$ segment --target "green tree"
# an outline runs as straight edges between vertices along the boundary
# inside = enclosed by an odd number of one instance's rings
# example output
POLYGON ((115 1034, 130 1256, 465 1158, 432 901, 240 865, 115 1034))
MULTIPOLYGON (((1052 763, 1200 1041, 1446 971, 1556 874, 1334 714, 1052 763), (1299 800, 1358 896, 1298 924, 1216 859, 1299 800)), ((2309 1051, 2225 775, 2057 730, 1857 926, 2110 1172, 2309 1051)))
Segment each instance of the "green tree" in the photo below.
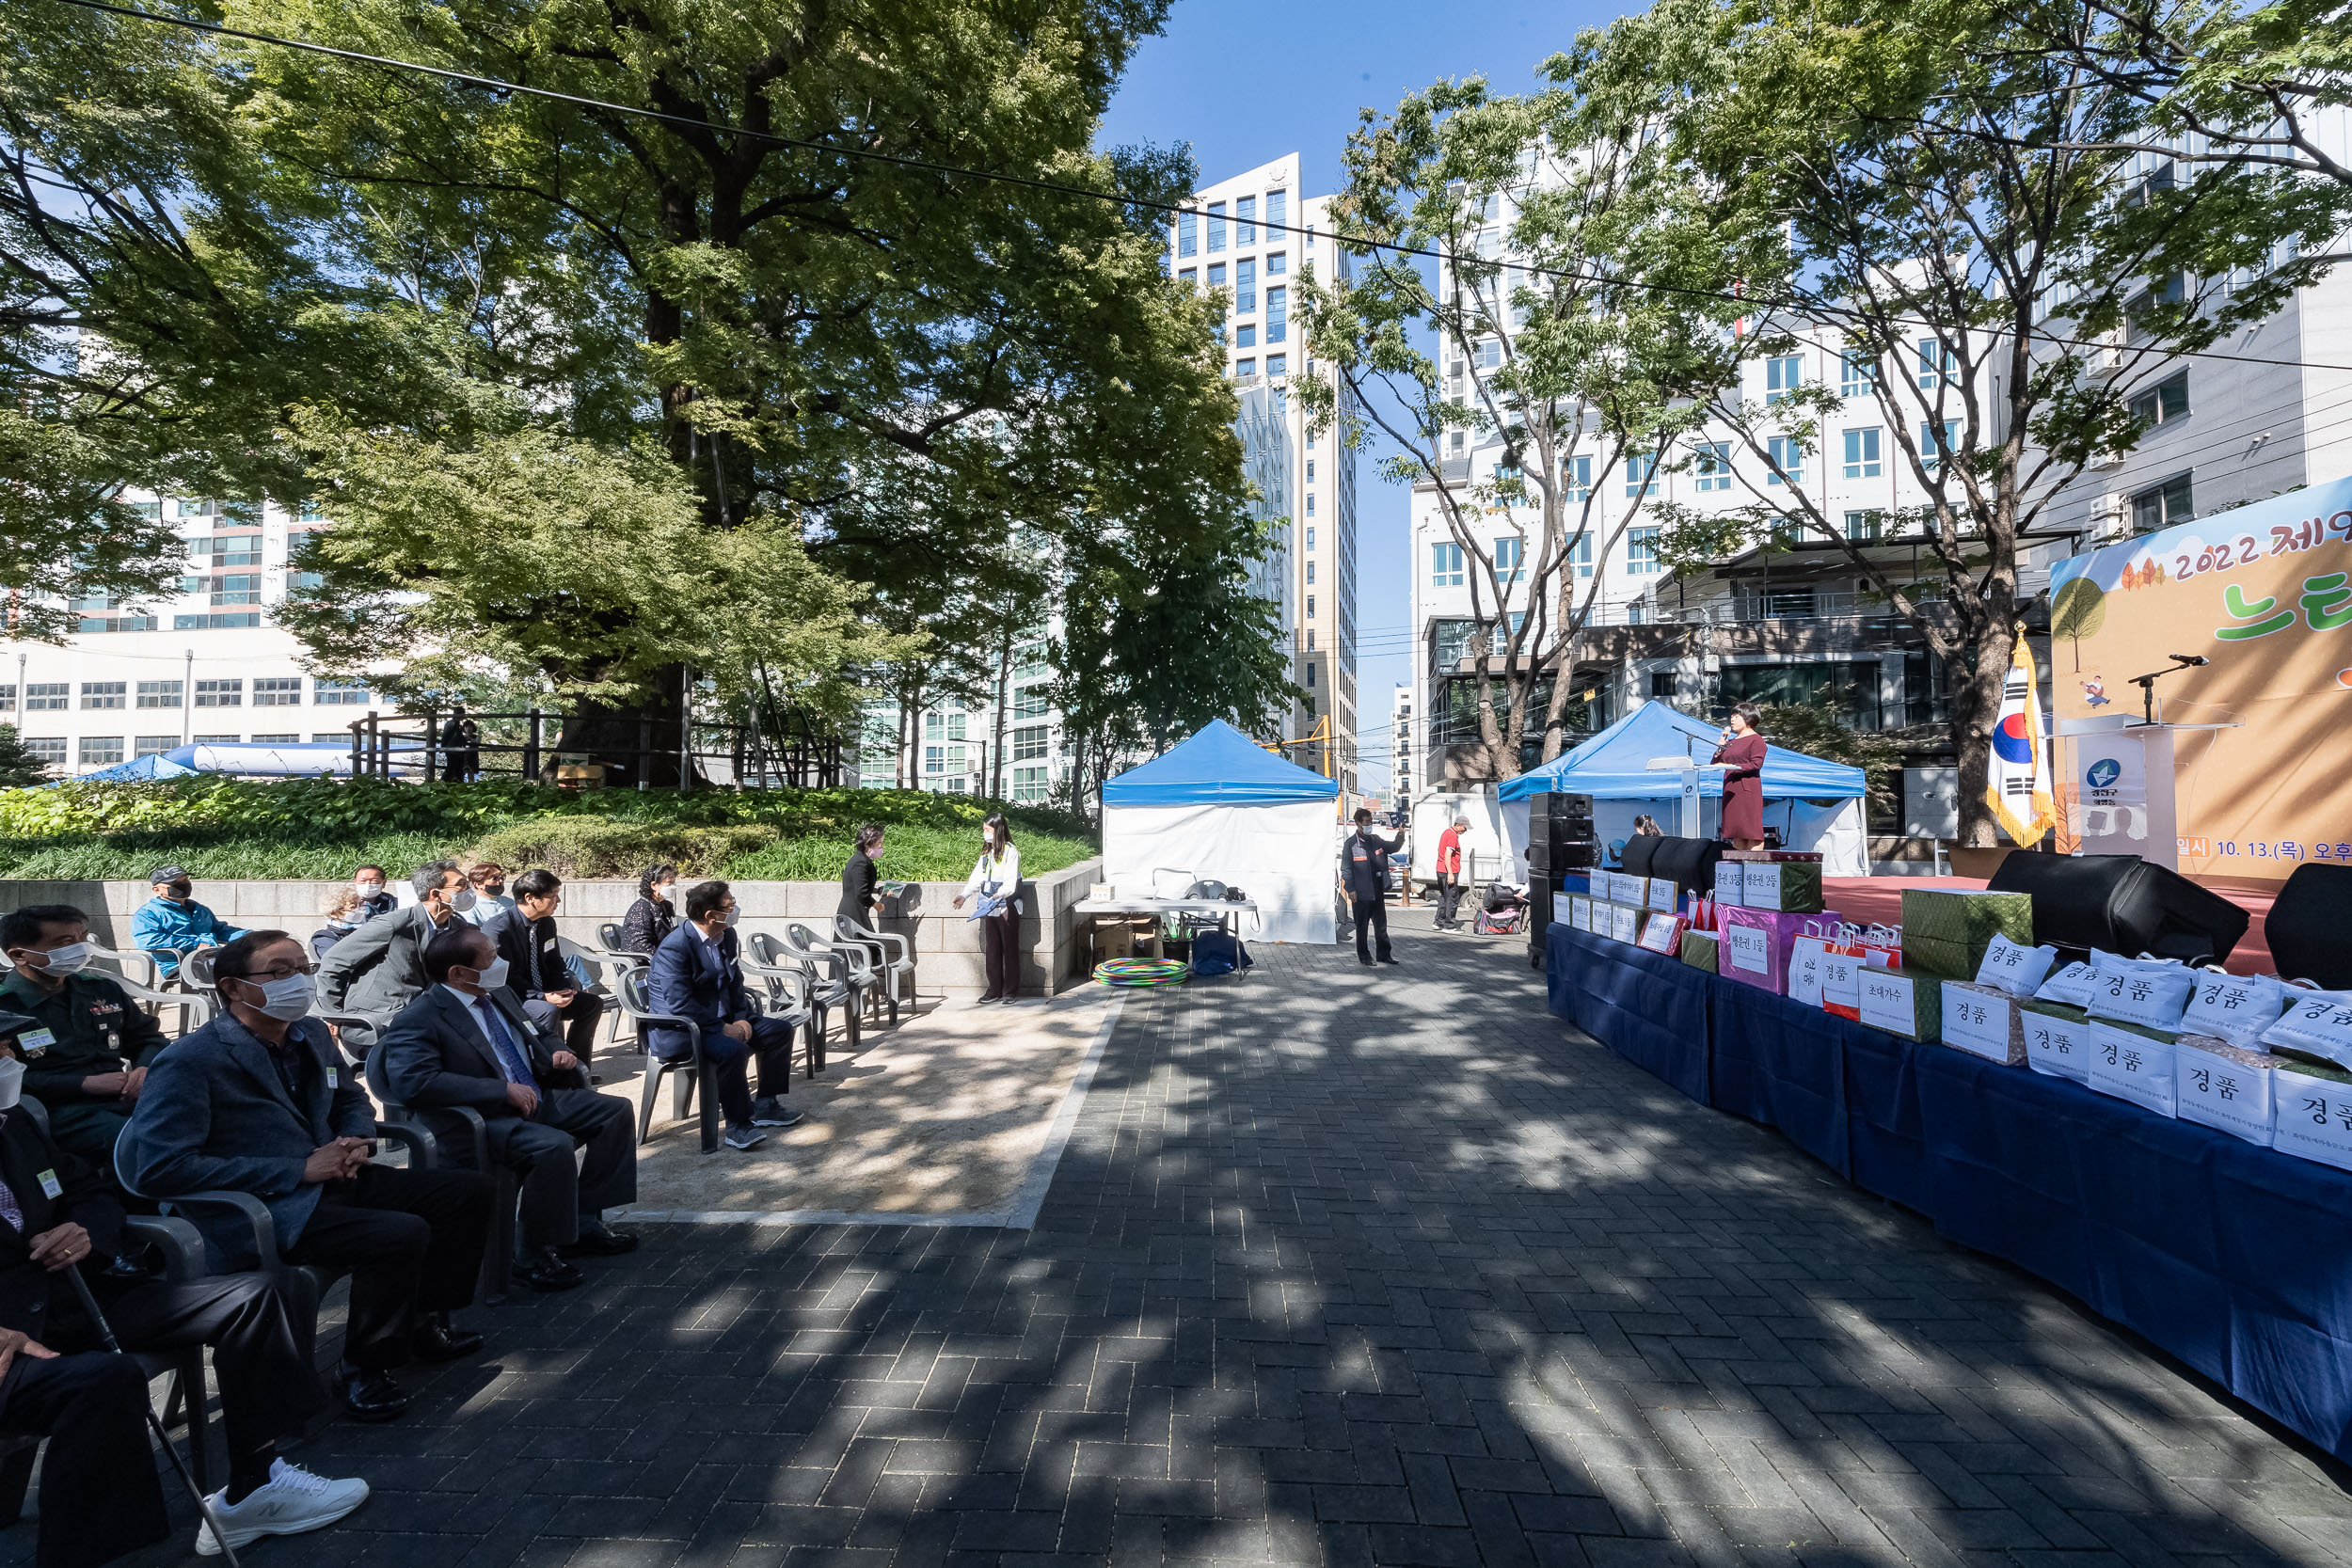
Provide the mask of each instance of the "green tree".
POLYGON ((47 763, 30 751, 13 725, 0 724, 0 788, 16 788, 41 783, 50 776, 47 763))
POLYGON ((1650 12, 1587 38, 1556 70, 1578 76, 1601 124, 1672 109, 1675 152, 1693 172, 1677 200, 1661 207, 1645 246, 1645 276, 1690 302, 1692 334, 1719 343, 1736 363, 1780 355, 1802 339, 1840 344, 1862 374, 1892 453, 1929 499, 1915 517, 1927 583, 1847 531, 1793 469, 1822 452, 1824 425, 1845 404, 1825 385, 1754 401, 1727 375, 1708 403, 1748 456, 1739 474, 1753 499, 1726 515, 1679 515, 1664 540, 1670 562, 1689 565, 1778 537, 1826 539, 1947 664, 1963 843, 1994 842, 1983 786, 2020 599, 2020 544, 2067 484, 2101 453, 2127 449, 2146 427, 2130 402, 2188 352, 2269 315, 2319 268, 2315 258, 2273 264, 2284 245, 2323 241, 2340 227, 2352 191, 2292 172, 2212 165, 2181 179, 2132 178, 2127 146, 2146 123, 2144 102, 2026 48, 2017 5, 1802 0, 1769 10, 1708 0, 1665 0, 1650 12))

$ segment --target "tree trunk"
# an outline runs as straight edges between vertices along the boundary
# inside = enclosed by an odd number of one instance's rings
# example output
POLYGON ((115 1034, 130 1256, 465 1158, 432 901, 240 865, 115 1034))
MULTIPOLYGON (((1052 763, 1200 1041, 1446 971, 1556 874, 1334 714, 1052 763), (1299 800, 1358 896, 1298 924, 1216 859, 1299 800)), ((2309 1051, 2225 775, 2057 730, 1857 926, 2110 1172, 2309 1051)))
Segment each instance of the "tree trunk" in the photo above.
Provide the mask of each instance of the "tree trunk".
POLYGON ((1009 621, 1001 642, 997 688, 993 719, 994 763, 990 791, 992 799, 1004 800, 1004 759, 1011 652, 1011 633, 1009 621))
POLYGON ((553 750, 567 756, 580 756, 605 767, 608 787, 677 787, 682 782, 679 765, 685 715, 680 700, 684 665, 664 666, 649 674, 646 699, 620 707, 581 700, 564 716, 553 750))
POLYGON ((1957 842, 1963 847, 1992 847, 1998 843, 1998 827, 1987 799, 1993 728, 2000 708, 2013 645, 2013 631, 2006 617, 1989 617, 1961 657, 1950 661, 1950 685, 1953 705, 1949 727, 1957 756, 1957 842))

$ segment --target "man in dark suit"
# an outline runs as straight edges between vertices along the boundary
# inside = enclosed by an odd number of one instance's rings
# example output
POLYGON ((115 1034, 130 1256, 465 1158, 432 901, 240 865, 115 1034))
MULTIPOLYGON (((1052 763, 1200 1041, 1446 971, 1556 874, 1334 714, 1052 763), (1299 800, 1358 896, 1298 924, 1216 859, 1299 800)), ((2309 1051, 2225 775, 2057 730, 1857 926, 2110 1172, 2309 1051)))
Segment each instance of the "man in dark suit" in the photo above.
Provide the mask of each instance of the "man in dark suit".
POLYGON ((428 987, 421 958, 426 942, 474 906, 475 896, 463 871, 452 861, 442 860, 420 867, 413 878, 419 902, 365 923, 335 944, 317 966, 317 992, 327 1010, 395 1014, 428 987))
POLYGON ((448 1149, 470 1145, 456 1118, 436 1109, 468 1105, 484 1117, 490 1158, 519 1172, 518 1270, 524 1282, 540 1291, 567 1291, 584 1280, 564 1256, 613 1256, 635 1250, 636 1238, 611 1232, 601 1222, 600 1210, 635 1199, 634 1117, 627 1101, 566 1085, 576 1080, 580 1061, 567 1050, 550 1051, 506 985, 491 937, 475 927, 460 926, 436 937, 426 947, 423 963, 435 986, 403 1010, 384 1034, 384 1078, 393 1100, 421 1112, 448 1149), (574 1150, 585 1147, 585 1163, 575 1170, 574 1150))
MULTIPOLYGON (((490 1183, 471 1171, 389 1169, 373 1165, 373 1108, 320 1022, 306 1016, 314 998, 312 964, 300 941, 282 930, 250 931, 220 950, 215 963, 215 984, 228 1012, 176 1042, 156 1059, 133 1117, 122 1163, 133 1189, 157 1198, 217 1188, 249 1193, 267 1205, 284 1260, 351 1269, 350 1307, 342 1378, 343 1400, 361 1419, 390 1419, 405 1408, 406 1396, 390 1373, 411 1359, 452 1360, 479 1349, 481 1335, 454 1327, 450 1314, 471 1301, 489 1219, 490 1183)), ((191 1215, 216 1253, 253 1267, 254 1231, 241 1214, 203 1205, 191 1215)))
MULTIPOLYGON (((765 1014, 744 987, 734 924, 737 905, 726 881, 711 880, 693 885, 685 895, 685 919, 655 950, 646 982, 654 1012, 687 1019, 698 1025, 704 1053, 714 1068, 729 1148, 747 1151, 766 1140, 759 1128, 794 1125, 801 1117, 784 1107, 778 1096, 788 1091, 792 1025, 765 1014), (758 1054, 761 1094, 755 1102, 749 1090, 747 1062, 754 1051, 758 1054)), ((685 1030, 673 1026, 648 1025, 645 1032, 649 1051, 668 1061, 690 1055, 692 1047, 685 1030)))
POLYGON ((1384 915, 1391 859, 1402 841, 1401 833, 1396 840, 1384 840, 1372 830, 1372 812, 1359 808, 1355 814, 1355 832, 1343 842, 1341 878, 1351 903, 1359 962, 1368 966, 1375 963, 1372 946, 1367 943, 1368 930, 1377 937, 1377 963, 1395 964, 1384 915))
MULTIPOLYGON (((92 1290, 125 1349, 151 1352, 210 1344, 230 1458, 228 1486, 209 1499, 232 1549, 265 1535, 296 1533, 331 1524, 360 1505, 370 1493, 364 1481, 320 1478, 276 1457, 276 1447, 326 1403, 311 1363, 310 1304, 293 1305, 278 1275, 244 1272, 184 1282, 94 1280, 92 1290)), ((36 1431, 44 1385, 61 1374, 76 1383, 87 1373, 99 1379, 98 1409, 109 1407, 102 1385, 122 1374, 62 1271, 118 1248, 125 1219, 119 1200, 89 1165, 52 1142, 33 1112, 18 1105, 24 1065, 12 1054, 0 1059, 0 1326, 25 1337, 17 1378, 0 1381, 0 1431, 36 1431)), ((130 1517, 154 1531, 103 1554, 108 1556, 162 1535, 161 1496, 147 1507, 156 1473, 143 1419, 133 1402, 113 1437, 111 1462, 87 1474, 55 1448, 43 1476, 44 1562, 51 1559, 46 1522, 108 1536, 122 1525, 111 1513, 128 1502, 130 1517)), ((35 1021, 0 1014, 0 1036, 19 1036, 35 1021)), ((134 1365, 130 1381, 145 1400, 145 1378, 134 1365)), ((199 1552, 215 1551, 199 1528, 199 1552)))
POLYGON ((561 880, 552 871, 542 868, 524 872, 512 882, 518 914, 492 930, 501 957, 508 961, 506 987, 519 1000, 533 1027, 552 1034, 561 1020, 564 1049, 583 1065, 592 1060, 596 1031, 603 1010, 602 998, 582 990, 565 961, 554 917, 561 901, 561 880))

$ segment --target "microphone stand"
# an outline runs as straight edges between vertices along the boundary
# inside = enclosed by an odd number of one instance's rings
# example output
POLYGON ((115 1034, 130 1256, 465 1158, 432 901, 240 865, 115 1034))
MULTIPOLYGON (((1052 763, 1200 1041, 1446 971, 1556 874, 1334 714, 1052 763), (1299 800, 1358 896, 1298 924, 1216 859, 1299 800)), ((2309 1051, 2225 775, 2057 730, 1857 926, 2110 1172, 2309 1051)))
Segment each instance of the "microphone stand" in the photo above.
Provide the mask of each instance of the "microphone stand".
POLYGON ((2207 661, 2202 658, 2184 658, 2180 656, 2167 656, 2175 658, 2175 664, 2170 668, 2132 678, 2129 683, 2138 687, 2143 690, 2144 725, 2153 726, 2157 722, 2153 709, 2153 682, 2159 678, 2202 665, 2207 661))
MULTIPOLYGON (((230 1568, 239 1568, 238 1560, 206 1497, 185 1461, 169 1438, 150 1403, 143 1402, 143 1410, 153 1436, 170 1458, 230 1568)), ((97 1303, 77 1264, 70 1264, 63 1270, 77 1296, 83 1310, 98 1330, 106 1351, 119 1354, 125 1354, 97 1303)), ((184 1391, 188 1400, 199 1402, 204 1398, 201 1386, 184 1391)))

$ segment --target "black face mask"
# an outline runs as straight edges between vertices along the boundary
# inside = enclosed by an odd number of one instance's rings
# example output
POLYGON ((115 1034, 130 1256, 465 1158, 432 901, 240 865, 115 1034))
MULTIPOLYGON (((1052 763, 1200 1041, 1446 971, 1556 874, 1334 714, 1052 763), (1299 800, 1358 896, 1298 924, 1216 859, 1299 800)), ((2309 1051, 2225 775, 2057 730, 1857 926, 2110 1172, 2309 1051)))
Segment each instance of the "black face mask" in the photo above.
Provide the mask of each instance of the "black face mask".
POLYGON ((484 884, 481 890, 482 895, 485 897, 495 897, 502 895, 505 891, 505 884, 501 881, 484 884))
POLYGON ((192 884, 173 884, 167 889, 167 896, 173 901, 185 903, 192 898, 192 884))

